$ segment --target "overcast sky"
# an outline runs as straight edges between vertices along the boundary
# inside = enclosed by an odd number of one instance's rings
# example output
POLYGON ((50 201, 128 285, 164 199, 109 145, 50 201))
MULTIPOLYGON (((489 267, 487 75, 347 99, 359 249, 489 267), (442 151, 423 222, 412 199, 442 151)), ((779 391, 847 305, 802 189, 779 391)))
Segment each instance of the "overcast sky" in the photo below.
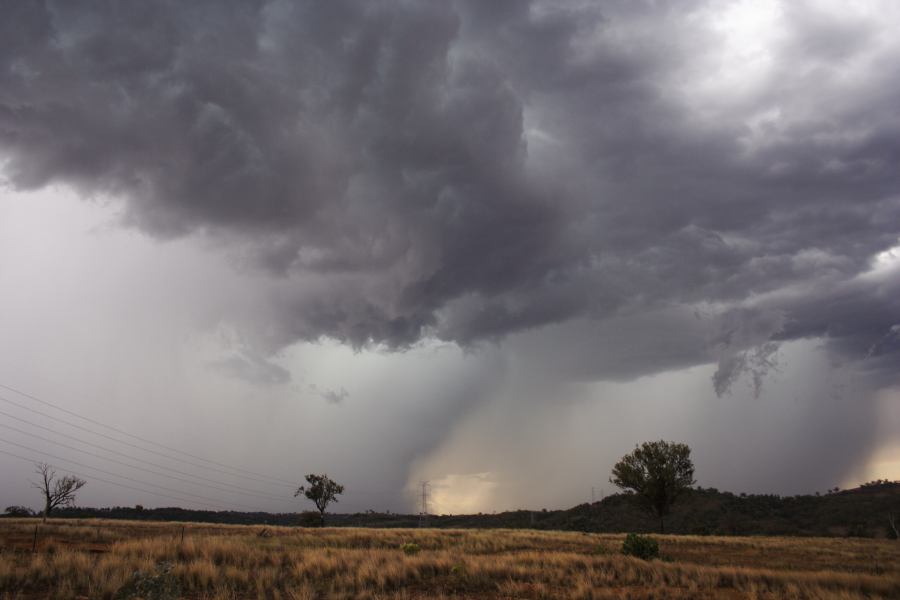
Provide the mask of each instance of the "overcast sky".
POLYGON ((282 510, 310 508, 291 495, 305 473, 325 471, 348 488, 337 509, 415 511, 417 483, 429 480, 433 513, 572 506, 613 490, 607 479, 613 462, 641 441, 664 438, 691 444, 699 484, 741 492, 808 493, 900 474, 900 8, 894 0, 601 1, 285 1, 76 3, 0 1, 0 389, 0 505, 40 503, 27 481, 35 459, 88 479, 78 503, 282 510))

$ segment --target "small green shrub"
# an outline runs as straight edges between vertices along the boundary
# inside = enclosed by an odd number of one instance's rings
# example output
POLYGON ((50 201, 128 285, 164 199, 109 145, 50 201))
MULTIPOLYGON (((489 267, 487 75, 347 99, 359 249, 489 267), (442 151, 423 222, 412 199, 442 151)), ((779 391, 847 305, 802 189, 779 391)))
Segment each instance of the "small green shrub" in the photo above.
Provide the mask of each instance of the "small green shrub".
POLYGON ((659 557, 659 547, 657 541, 651 537, 632 533, 627 535, 623 543, 622 550, 623 555, 632 556, 645 560, 650 560, 659 557))
POLYGON ((408 542, 401 545, 400 548, 406 555, 415 555, 419 553, 421 549, 419 545, 415 543, 408 542))
POLYGON ((154 572, 135 571, 129 581, 117 591, 114 597, 117 600, 125 600, 135 598, 141 598, 145 600, 174 600, 181 597, 181 591, 179 581, 171 572, 173 568, 173 564, 164 562, 159 564, 154 572))
POLYGON ((590 554, 600 556, 613 554, 609 547, 602 543, 598 543, 591 551, 590 554))

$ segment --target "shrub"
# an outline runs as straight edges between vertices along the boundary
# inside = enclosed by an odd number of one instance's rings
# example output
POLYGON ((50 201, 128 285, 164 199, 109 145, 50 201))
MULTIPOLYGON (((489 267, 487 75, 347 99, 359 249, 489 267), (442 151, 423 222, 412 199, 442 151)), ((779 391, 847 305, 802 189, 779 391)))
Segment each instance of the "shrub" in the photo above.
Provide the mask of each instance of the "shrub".
POLYGON ((613 553, 605 544, 599 543, 591 550, 591 554, 596 555, 609 555, 613 553))
POLYGON ((649 536, 645 536, 632 533, 627 535, 623 543, 622 550, 623 555, 634 556, 644 560, 648 560, 659 557, 659 546, 655 539, 649 536))
POLYGON ((12 517, 30 517, 35 516, 35 513, 29 508, 21 506, 10 506, 5 509, 5 515, 12 517))
POLYGON ((418 554, 421 549, 419 545, 415 543, 408 542, 401 545, 400 548, 406 555, 414 555, 418 554))
POLYGON ((171 572, 173 568, 172 563, 160 563, 154 572, 135 571, 130 580, 115 593, 115 600, 122 600, 134 598, 142 598, 146 600, 174 600, 181 597, 179 581, 171 572))
POLYGON ((302 527, 319 527, 321 524, 321 517, 318 512, 310 511, 304 511, 297 517, 297 524, 302 527))

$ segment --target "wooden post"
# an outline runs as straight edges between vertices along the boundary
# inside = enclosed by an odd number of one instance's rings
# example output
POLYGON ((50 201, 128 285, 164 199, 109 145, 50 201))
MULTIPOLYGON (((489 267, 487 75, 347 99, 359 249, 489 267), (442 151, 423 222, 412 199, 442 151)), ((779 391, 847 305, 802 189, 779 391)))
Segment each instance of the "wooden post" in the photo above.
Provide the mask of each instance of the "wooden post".
POLYGON ((182 525, 181 532, 181 542, 183 545, 184 539, 185 527, 183 526, 182 525))
POLYGON ((36 524, 35 526, 33 540, 32 553, 35 553, 36 549, 36 545, 38 533, 38 527, 40 527, 36 524))

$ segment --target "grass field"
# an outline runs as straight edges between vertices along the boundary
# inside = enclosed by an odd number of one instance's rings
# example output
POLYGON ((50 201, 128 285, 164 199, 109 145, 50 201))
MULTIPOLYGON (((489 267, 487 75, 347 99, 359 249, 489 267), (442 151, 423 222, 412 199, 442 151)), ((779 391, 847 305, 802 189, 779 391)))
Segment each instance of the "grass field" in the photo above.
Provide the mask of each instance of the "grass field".
POLYGON ((900 543, 886 539, 658 536, 663 559, 646 562, 619 554, 623 535, 517 530, 431 530, 319 529, 85 520, 64 520, 2 519, 0 525, 0 599, 146 598, 270 599, 379 598, 636 598, 900 598, 900 543), (400 549, 404 543, 416 544, 421 550, 411 555, 400 549))

